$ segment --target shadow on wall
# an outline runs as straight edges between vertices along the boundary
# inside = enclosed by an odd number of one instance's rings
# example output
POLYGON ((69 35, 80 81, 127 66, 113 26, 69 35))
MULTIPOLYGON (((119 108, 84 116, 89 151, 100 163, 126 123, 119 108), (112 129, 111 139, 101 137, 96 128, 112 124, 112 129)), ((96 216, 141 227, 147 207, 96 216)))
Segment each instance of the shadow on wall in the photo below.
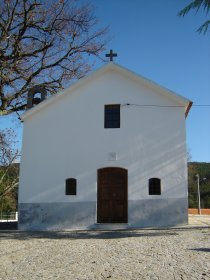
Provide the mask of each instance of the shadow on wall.
MULTIPOLYGON (((164 138, 162 132, 167 131, 171 131, 170 127, 173 127, 173 122, 165 121, 165 114, 160 119, 157 126, 152 125, 154 120, 148 117, 149 122, 142 135, 140 128, 137 137, 128 139, 127 142, 121 141, 120 136, 115 139, 118 144, 116 149, 119 154, 119 161, 111 162, 104 162, 105 154, 103 159, 96 167, 91 160, 92 156, 92 148, 86 150, 85 154, 86 158, 90 159, 90 162, 84 166, 85 170, 82 169, 81 173, 76 177, 78 180, 78 193, 76 197, 65 197, 65 178, 64 171, 65 167, 60 168, 60 162, 62 162, 58 155, 57 163, 59 172, 64 172, 52 179, 50 182, 51 174, 46 174, 46 170, 44 170, 45 174, 46 182, 39 182, 40 193, 33 193, 29 195, 28 202, 45 201, 62 201, 65 199, 66 202, 83 201, 94 201, 97 195, 96 191, 97 169, 103 167, 114 166, 123 167, 129 170, 128 174, 129 184, 133 186, 128 190, 129 196, 141 198, 149 198, 148 193, 148 179, 152 177, 159 177, 161 181, 166 183, 161 196, 176 197, 183 197, 183 185, 186 185, 186 179, 184 167, 184 160, 186 157, 186 149, 181 128, 176 130, 173 134, 168 133, 164 138), (85 190, 81 191, 80 185, 85 190), (183 142, 179 141, 183 138, 183 142)), ((174 126, 177 127, 175 117, 174 119, 174 126)), ((97 145, 96 149, 100 149, 100 145, 97 145)), ((70 173, 68 177, 75 177, 70 173)), ((186 189, 186 197, 187 195, 187 187, 186 189)))
MULTIPOLYGON (((152 177, 159 177, 162 183, 171 181, 173 188, 172 188, 167 184, 162 190, 162 196, 166 195, 170 197, 177 195, 181 192, 183 197, 183 184, 186 185, 186 180, 185 176, 179 174, 185 174, 183 167, 183 159, 185 156, 185 144, 183 143, 178 146, 173 146, 170 151, 164 151, 165 142, 155 144, 157 145, 150 148, 154 156, 149 158, 142 151, 142 159, 137 158, 128 166, 123 166, 124 159, 129 158, 129 152, 124 149, 124 153, 119 157, 119 161, 114 162, 110 162, 110 165, 104 166, 104 164, 99 165, 98 168, 110 166, 114 166, 123 167, 129 170, 128 174, 129 184, 133 186, 132 188, 128 189, 129 196, 138 196, 141 194, 145 198, 149 198, 148 193, 148 180, 152 177), (163 151, 160 153, 155 153, 156 148, 163 151), (150 173, 152 169, 153 175, 150 173)), ((96 191, 97 169, 89 169, 94 167, 87 166, 87 170, 78 176, 78 193, 76 197, 68 197, 68 201, 76 200, 91 201, 97 195, 96 191), (85 191, 81 192, 80 186, 85 185, 85 191)), ((54 181, 48 189, 43 188, 43 191, 35 195, 32 199, 32 201, 43 200, 56 197, 58 200, 62 198, 65 193, 65 177, 61 186, 59 179, 57 183, 54 181)), ((169 143, 170 139, 168 139, 169 143)), ((137 151, 138 147, 136 147, 137 151)), ((139 150, 137 154, 139 154, 139 150)))
MULTIPOLYGON (((142 139, 142 135, 139 135, 138 139, 131 139, 129 147, 134 147, 135 147, 135 153, 139 157, 136 157, 136 161, 129 166, 129 177, 130 183, 135 185, 136 187, 132 189, 132 193, 130 192, 133 196, 138 196, 140 190, 144 195, 148 195, 148 179, 152 177, 157 177, 161 179, 161 181, 166 183, 163 190, 162 195, 166 195, 170 197, 183 197, 183 192, 187 197, 187 188, 183 191, 183 185, 186 185, 186 171, 184 166, 186 157, 186 146, 184 140, 181 142, 182 137, 179 130, 172 134, 168 134, 167 137, 162 137, 159 132, 160 127, 154 127, 144 132, 145 139, 142 139), (154 139, 154 135, 158 135, 158 138, 154 139)), ((123 159, 130 156, 126 153, 124 153, 123 159)), ((133 153, 133 148, 129 153, 133 153)), ((134 159, 135 155, 133 155, 134 159)))

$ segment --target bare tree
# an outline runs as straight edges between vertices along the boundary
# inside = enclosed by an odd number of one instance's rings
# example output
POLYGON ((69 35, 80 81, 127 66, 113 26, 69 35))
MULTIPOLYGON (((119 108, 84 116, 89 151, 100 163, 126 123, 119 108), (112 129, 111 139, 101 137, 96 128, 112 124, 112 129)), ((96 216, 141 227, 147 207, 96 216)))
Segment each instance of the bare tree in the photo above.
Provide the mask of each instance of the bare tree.
POLYGON ((15 139, 14 131, 10 129, 8 129, 0 131, 0 200, 3 208, 3 204, 6 204, 10 206, 9 208, 15 207, 17 203, 17 197, 16 199, 17 192, 14 192, 14 189, 17 188, 19 180, 19 164, 15 162, 18 160, 20 155, 18 150, 15 147, 16 142, 15 139))
POLYGON ((107 28, 101 29, 97 29, 97 19, 93 14, 91 5, 79 4, 77 0, 53 0, 49 1, 33 0, 1 0, 0 11, 0 111, 0 115, 6 115, 10 113, 20 111, 26 109, 26 99, 28 90, 36 86, 44 87, 48 94, 54 94, 60 89, 66 87, 70 81, 81 78, 90 70, 91 64, 89 61, 89 56, 99 57, 104 48, 106 42, 104 38, 107 33, 107 28))
MULTIPOLYGON (((210 9, 210 0, 195 0, 193 1, 183 9, 180 11, 178 15, 180 16, 184 16, 192 10, 196 10, 196 13, 199 9, 203 9, 203 10, 206 14, 207 15, 209 13, 210 9)), ((205 33, 207 32, 210 22, 210 20, 206 20, 198 29, 197 32, 206 34, 205 33)))

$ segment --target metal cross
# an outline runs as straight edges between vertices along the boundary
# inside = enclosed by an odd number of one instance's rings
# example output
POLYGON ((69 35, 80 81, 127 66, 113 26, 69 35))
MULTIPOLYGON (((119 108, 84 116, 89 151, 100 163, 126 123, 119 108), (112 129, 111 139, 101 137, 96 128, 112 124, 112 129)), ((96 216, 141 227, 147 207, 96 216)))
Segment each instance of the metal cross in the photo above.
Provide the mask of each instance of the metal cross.
POLYGON ((110 58, 110 61, 113 61, 113 57, 117 57, 117 53, 113 53, 113 50, 111 49, 109 54, 105 54, 107 55, 105 56, 110 58))

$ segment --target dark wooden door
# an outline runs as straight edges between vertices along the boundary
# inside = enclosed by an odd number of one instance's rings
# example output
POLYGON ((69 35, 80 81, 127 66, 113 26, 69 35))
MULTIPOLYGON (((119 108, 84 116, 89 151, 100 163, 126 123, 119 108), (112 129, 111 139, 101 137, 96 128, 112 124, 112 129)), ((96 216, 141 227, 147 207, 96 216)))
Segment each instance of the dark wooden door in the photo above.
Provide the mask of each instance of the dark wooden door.
POLYGON ((98 169, 98 189, 97 212, 97 223, 127 223, 127 208, 128 203, 127 192, 127 170, 120 168, 108 168, 98 169))

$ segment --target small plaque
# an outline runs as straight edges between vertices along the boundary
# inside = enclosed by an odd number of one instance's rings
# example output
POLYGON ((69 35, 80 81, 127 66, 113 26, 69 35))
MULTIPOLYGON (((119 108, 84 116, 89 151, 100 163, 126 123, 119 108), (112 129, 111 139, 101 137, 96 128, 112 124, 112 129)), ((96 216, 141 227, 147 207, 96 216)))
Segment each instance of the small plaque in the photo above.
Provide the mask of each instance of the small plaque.
POLYGON ((112 152, 108 154, 108 160, 111 161, 116 161, 117 160, 117 156, 116 152, 112 152))

